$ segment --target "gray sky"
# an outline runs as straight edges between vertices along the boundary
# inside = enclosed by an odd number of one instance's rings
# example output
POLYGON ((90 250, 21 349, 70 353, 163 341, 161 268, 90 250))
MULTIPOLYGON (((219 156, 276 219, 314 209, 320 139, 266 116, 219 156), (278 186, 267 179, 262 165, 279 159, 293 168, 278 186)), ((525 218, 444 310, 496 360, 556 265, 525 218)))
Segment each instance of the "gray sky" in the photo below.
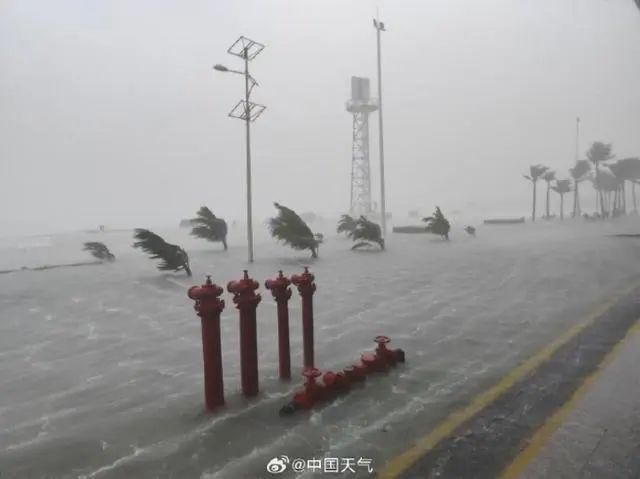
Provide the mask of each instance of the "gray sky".
MULTIPOLYGON (((260 219, 272 213, 272 200, 280 201, 300 211, 313 210, 326 216, 348 210, 351 151, 351 118, 344 109, 352 75, 370 76, 375 95, 375 32, 371 20, 378 6, 388 29, 383 38, 385 129, 389 206, 397 217, 414 208, 429 210, 437 203, 446 211, 460 209, 469 214, 526 214, 530 207, 530 187, 521 177, 531 163, 547 163, 563 176, 573 161, 575 116, 582 117, 582 151, 593 140, 612 142, 619 157, 640 155, 640 14, 630 0, 423 0, 378 2, 359 0, 186 1, 8 0, 0 1, 0 235, 27 232, 49 232, 75 228, 150 226, 176 223, 204 204, 229 219, 242 218, 244 207, 244 127, 240 121, 227 118, 227 111, 240 99, 244 87, 241 77, 212 71, 215 62, 238 68, 240 60, 225 53, 227 48, 241 33, 268 45, 251 66, 260 84, 252 99, 269 107, 253 128, 255 214, 260 219)), ((374 197, 378 196, 377 163, 377 117, 372 117, 371 128, 374 197)))

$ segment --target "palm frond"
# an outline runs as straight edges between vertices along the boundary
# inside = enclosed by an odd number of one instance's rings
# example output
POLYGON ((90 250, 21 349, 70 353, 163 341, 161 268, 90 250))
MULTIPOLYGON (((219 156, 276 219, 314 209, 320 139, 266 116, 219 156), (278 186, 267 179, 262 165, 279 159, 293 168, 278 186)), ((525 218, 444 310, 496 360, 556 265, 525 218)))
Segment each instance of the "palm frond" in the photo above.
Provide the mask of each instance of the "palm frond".
POLYGON ((115 261, 115 256, 111 253, 106 245, 100 242, 85 242, 83 250, 88 251, 96 258, 102 261, 108 261, 110 262, 115 261))
POLYGON ((546 170, 542 177, 544 181, 545 181, 548 183, 555 180, 555 172, 551 170, 546 170))
POLYGON ((590 164, 589 160, 578 160, 573 167, 569 169, 570 174, 574 181, 579 182, 585 179, 586 176, 589 172, 591 168, 591 164, 590 164))
POLYGON ((603 162, 614 158, 614 155, 612 153, 612 144, 608 144, 598 141, 593 143, 587 152, 587 159, 591 162, 595 164, 599 164, 603 162))
POLYGON ((225 250, 227 250, 227 245, 226 241, 227 233, 227 223, 222 219, 215 216, 208 207, 202 206, 198 211, 196 217, 190 220, 190 221, 193 226, 191 233, 191 235, 214 242, 222 242, 225 250))
POLYGON ((158 235, 146 229, 135 229, 134 237, 137 241, 133 245, 134 248, 138 248, 150 255, 150 259, 160 259, 158 270, 175 271, 184 270, 191 277, 191 271, 189 265, 189 259, 187 253, 179 246, 168 243, 158 235))
POLYGON ((526 178, 533 182, 536 182, 539 178, 541 176, 548 170, 548 167, 539 164, 537 165, 531 165, 530 168, 530 174, 528 175, 524 175, 525 177, 526 178))
POLYGON ((355 226, 353 230, 349 232, 349 237, 354 241, 358 242, 352 249, 368 244, 375 243, 379 245, 382 250, 385 248, 380 226, 374 222, 370 221, 364 216, 360 216, 360 218, 355 221, 355 226))
POLYGON ((356 220, 351 216, 347 214, 343 214, 338 222, 337 229, 337 233, 347 233, 347 235, 356 228, 356 220))
POLYGON ((571 181, 568 179, 561 179, 563 180, 558 180, 556 181, 556 185, 550 187, 554 190, 554 191, 560 194, 564 194, 570 192, 571 190, 571 181))
POLYGON ((297 250, 302 250, 309 249, 313 257, 317 257, 318 241, 309 227, 300 217, 296 212, 289 208, 276 202, 274 205, 278 211, 278 216, 269 219, 269 228, 272 236, 278 240, 297 250))

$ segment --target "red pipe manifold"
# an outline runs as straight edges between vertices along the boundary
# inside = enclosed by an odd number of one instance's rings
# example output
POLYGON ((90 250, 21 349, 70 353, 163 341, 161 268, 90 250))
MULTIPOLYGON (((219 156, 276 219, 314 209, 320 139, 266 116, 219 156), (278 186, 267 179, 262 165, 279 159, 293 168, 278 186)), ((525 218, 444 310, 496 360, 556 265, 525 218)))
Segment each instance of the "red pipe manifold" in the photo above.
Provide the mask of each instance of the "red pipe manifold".
POLYGON ((350 387, 365 380, 367 375, 371 373, 388 371, 389 367, 405 361, 405 352, 400 349, 391 350, 386 347, 390 340, 387 336, 377 336, 374 340, 377 344, 376 350, 372 352, 366 352, 361 355, 361 360, 355 364, 347 367, 342 371, 336 373, 328 371, 323 374, 316 368, 304 368, 302 374, 305 379, 304 388, 294 394, 293 400, 282 407, 280 411, 280 415, 290 414, 299 409, 311 409, 317 402, 329 400, 342 393, 349 391, 350 387), (315 381, 322 375, 322 384, 315 381))

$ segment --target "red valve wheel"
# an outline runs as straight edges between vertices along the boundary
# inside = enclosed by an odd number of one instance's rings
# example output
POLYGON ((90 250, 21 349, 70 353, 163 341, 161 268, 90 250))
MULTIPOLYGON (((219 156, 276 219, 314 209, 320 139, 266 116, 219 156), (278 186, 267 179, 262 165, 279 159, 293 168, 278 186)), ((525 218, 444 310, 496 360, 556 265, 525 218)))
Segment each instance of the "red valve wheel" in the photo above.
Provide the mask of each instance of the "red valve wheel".
POLYGON ((318 377, 322 374, 320 370, 314 367, 312 368, 305 368, 302 373, 303 376, 308 379, 313 378, 315 378, 314 379, 318 377))
POLYGON ((379 344, 386 344, 390 342, 391 341, 389 337, 383 335, 379 335, 374 338, 374 341, 379 344))

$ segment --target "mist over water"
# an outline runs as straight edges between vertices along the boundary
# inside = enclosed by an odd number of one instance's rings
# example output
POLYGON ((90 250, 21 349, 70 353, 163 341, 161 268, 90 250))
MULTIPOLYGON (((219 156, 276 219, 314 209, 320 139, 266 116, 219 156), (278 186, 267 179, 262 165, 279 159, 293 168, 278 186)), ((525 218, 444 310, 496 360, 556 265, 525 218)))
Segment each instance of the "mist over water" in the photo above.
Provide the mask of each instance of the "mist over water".
MULTIPOLYGON (((244 127, 226 115, 245 92, 242 77, 211 70, 216 62, 239 69, 241 61, 225 51, 241 33, 267 45, 250 67, 259 84, 251 99, 268 107, 253 127, 254 211, 257 222, 272 214, 272 201, 333 218, 349 209, 352 118, 345 110, 352 75, 370 77, 375 97, 375 31, 371 22, 378 6, 387 29, 382 38, 388 209, 398 218, 417 208, 429 214, 437 203, 446 213, 456 209, 470 215, 525 215, 529 210, 530 192, 521 177, 530 164, 544 163, 566 176, 575 156, 574 121, 581 116, 581 158, 591 141, 613 142, 617 157, 636 156, 639 150, 640 96, 636 83, 640 73, 640 19, 632 1, 570 0, 409 1, 385 2, 328 0, 314 3, 280 0, 265 2, 161 3, 149 1, 88 3, 76 0, 55 3, 28 0, 2 4, 0 19, 0 236, 22 233, 35 234, 94 228, 101 224, 114 228, 174 226, 204 203, 222 217, 244 221, 244 127)), ((379 204, 377 116, 371 115, 372 194, 379 204)))
POLYGON ((227 306, 222 315, 223 355, 227 407, 215 415, 203 414, 200 325, 185 291, 188 285, 200 283, 207 272, 219 283, 241 277, 246 252, 236 232, 232 232, 229 251, 187 236, 187 230, 165 230, 160 233, 188 249, 195 278, 157 272, 153 263, 130 247, 130 231, 52 236, 35 243, 4 244, 0 252, 1 269, 16 266, 16 251, 21 251, 20 264, 74 262, 85 258, 78 245, 97 236, 111 247, 117 263, 37 272, 23 271, 0 275, 0 389, 0 446, 4 472, 17 477, 24 473, 102 477, 154 477, 165 472, 186 477, 263 477, 268 459, 281 453, 297 458, 330 455, 372 457, 378 467, 458 405, 568 328, 596 302, 636 279, 640 248, 635 239, 608 237, 608 233, 637 230, 637 219, 610 224, 543 223, 507 226, 479 226, 475 240, 454 223, 449 243, 424 235, 394 235, 385 253, 351 252, 349 241, 329 233, 316 261, 263 238, 256 242, 256 262, 249 271, 261 283, 280 269, 291 275, 309 264, 316 277, 316 363, 323 369, 340 369, 357 360, 361 352, 372 348, 375 334, 390 334, 394 345, 407 351, 407 363, 384 376, 369 378, 365 387, 323 407, 282 419, 277 413, 301 381, 295 378, 301 362, 300 300, 296 292, 290 302, 293 378, 290 384, 277 381, 276 303, 264 290, 258 314, 260 397, 248 402, 240 394, 237 311, 226 293, 227 306))

